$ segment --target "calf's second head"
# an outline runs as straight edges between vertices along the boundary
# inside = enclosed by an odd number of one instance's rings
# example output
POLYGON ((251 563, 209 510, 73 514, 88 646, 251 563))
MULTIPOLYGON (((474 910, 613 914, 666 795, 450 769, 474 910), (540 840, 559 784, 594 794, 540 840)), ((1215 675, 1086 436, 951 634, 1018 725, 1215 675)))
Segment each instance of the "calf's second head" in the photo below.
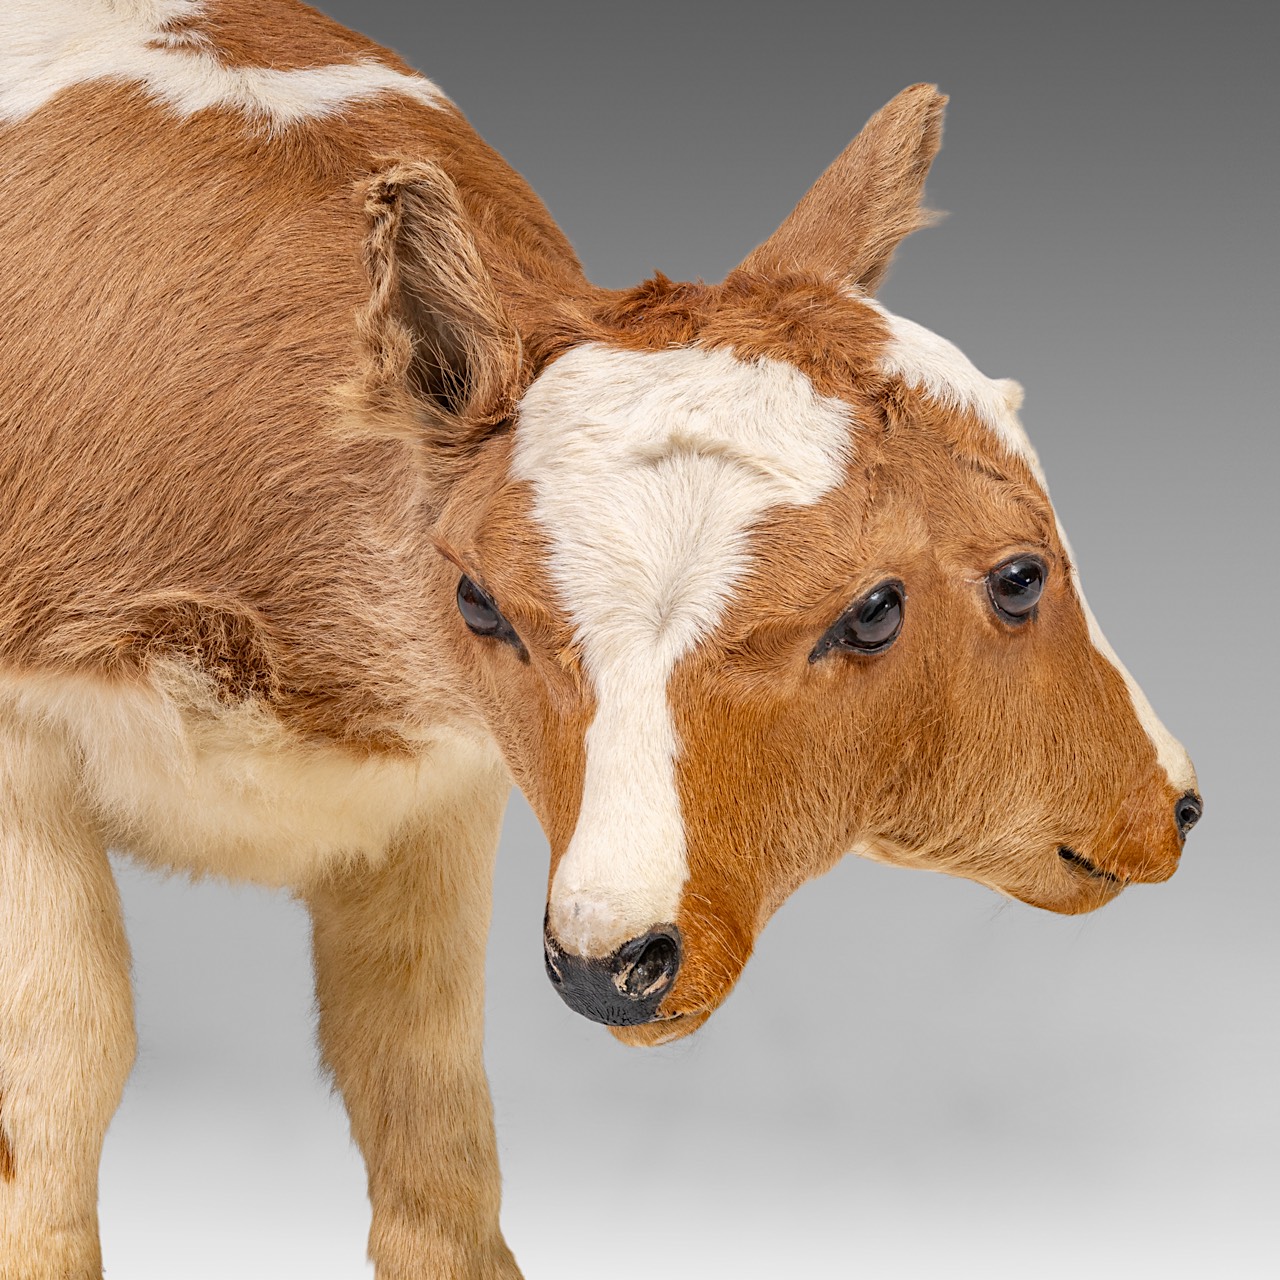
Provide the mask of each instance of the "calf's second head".
POLYGON ((576 309, 562 306, 536 373, 514 393, 510 427, 484 442, 474 474, 458 486, 437 528, 437 543, 456 566, 456 641, 475 702, 548 833, 553 851, 545 936, 548 972, 570 1005, 634 1043, 656 1043, 698 1027, 731 990, 764 923, 790 892, 849 853, 964 876, 1054 912, 1088 912, 1133 883, 1169 877, 1201 808, 1191 764, 1104 640, 1087 606, 1037 460, 1019 422, 1020 388, 982 375, 951 343, 885 310, 872 296, 898 240, 927 219, 920 206, 924 176, 939 141, 943 98, 917 85, 882 109, 773 236, 718 286, 654 280, 624 293, 585 292, 576 309))

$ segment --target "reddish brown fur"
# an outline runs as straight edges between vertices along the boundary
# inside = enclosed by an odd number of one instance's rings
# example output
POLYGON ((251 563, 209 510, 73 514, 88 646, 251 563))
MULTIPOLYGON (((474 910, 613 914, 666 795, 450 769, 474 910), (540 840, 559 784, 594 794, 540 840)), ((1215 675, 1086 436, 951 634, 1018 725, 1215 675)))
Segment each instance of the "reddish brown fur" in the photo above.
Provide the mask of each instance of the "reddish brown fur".
MULTIPOLYGON (((988 427, 965 414, 946 413, 908 387, 877 372, 885 333, 879 313, 815 277, 768 280, 743 269, 720 285, 674 283, 662 277, 595 303, 584 326, 560 335, 566 346, 591 340, 655 351, 690 343, 787 361, 804 370, 823 394, 843 396, 853 408, 859 462, 841 487, 813 509, 778 513, 758 532, 756 568, 714 641, 680 671, 671 691, 682 741, 698 745, 681 764, 681 798, 690 837, 691 878, 680 923, 691 955, 667 1013, 714 1008, 736 979, 766 918, 793 889, 870 834, 902 858, 996 883, 1008 892, 1056 910, 1089 910, 1116 893, 1116 885, 1074 876, 1053 856, 1060 843, 1110 851, 1097 862, 1122 880, 1164 878, 1181 850, 1168 818, 1173 799, 1119 676, 1086 636, 1051 509, 1025 463, 1007 452, 988 427), (843 607, 887 564, 912 582, 916 668, 901 655, 865 666, 885 702, 898 709, 893 736, 864 742, 857 753, 815 754, 808 742, 841 742, 867 687, 844 670, 857 659, 838 660, 815 682, 806 659, 817 638, 843 607), (1021 548, 1048 550, 1053 584, 1036 638, 1002 631, 976 582, 999 560, 1021 548), (941 677, 961 618, 971 631, 936 721, 922 720, 918 689, 941 677), (991 702, 987 680, 999 686, 1010 722, 1022 714, 1028 733, 993 732, 981 710, 991 702), (1044 755, 1031 727, 1049 722, 1076 750, 1071 758, 1044 755), (1000 664, 1034 644, 1034 681, 1013 680, 1000 664), (774 854, 767 862, 736 861, 727 873, 724 850, 764 847, 774 854), (1060 827, 1040 833, 1026 823, 1031 810, 1060 815, 1060 827), (793 796, 846 795, 845 805, 795 807, 793 796), (1005 849, 990 865, 972 850, 1005 849), (1116 777, 1116 761, 1130 760, 1128 780, 1116 777), (920 601, 932 594, 932 617, 920 617, 920 601), (1109 819, 1132 809, 1142 820, 1109 819), (938 810, 950 794, 955 812, 938 810)), ((545 586, 529 601, 527 573, 484 576, 501 554, 461 562, 493 591, 538 656, 542 634, 557 651, 568 647, 564 626, 546 632, 545 586)), ((564 735, 514 735, 522 777, 580 778, 584 712, 564 735)), ((510 543, 532 524, 527 497, 470 516, 510 543)), ((499 720, 539 699, 540 679, 512 669, 516 685, 495 709, 499 720)), ((552 875, 573 831, 573 812, 551 814, 534 800, 552 842, 552 875)), ((618 1033, 637 1042, 669 1033, 662 1025, 618 1033)))
POLYGON ((410 70, 394 53, 295 0, 218 0, 199 14, 170 22, 165 33, 181 37, 193 47, 210 52, 231 67, 268 67, 278 70, 304 69, 367 59, 404 71, 410 70))
POLYGON ((477 682, 472 686, 484 719, 495 731, 517 783, 531 803, 555 849, 563 850, 576 824, 585 760, 582 741, 596 706, 566 619, 555 603, 555 594, 545 571, 545 538, 531 518, 528 486, 509 480, 511 436, 503 433, 478 454, 469 473, 459 480, 436 528, 437 545, 456 571, 467 573, 496 598, 526 644, 529 661, 523 662, 509 647, 485 645, 477 656, 474 639, 463 631, 458 656, 469 663, 477 682))
MULTIPOLYGON (((249 669, 227 677, 235 686, 273 689, 281 715, 301 730, 364 746, 392 745, 422 696, 407 673, 436 665, 421 622, 439 566, 428 533, 447 473, 423 471, 406 441, 339 429, 352 400, 334 400, 334 386, 358 387, 376 411, 388 408, 374 392, 400 376, 390 410, 397 421, 441 415, 402 381, 408 362, 395 302, 401 282, 371 296, 366 256, 377 286, 381 237, 366 204, 384 208, 407 171, 382 156, 439 154, 468 175, 457 187, 494 278, 572 276, 575 260, 536 200, 454 113, 397 101, 360 107, 338 121, 266 141, 245 133, 238 119, 213 112, 179 123, 126 89, 103 84, 70 91, 29 124, 3 134, 9 180, 0 202, 10 252, 29 268, 0 282, 0 333, 10 368, 24 370, 0 409, 9 427, 7 506, 0 529, 0 555, 14 568, 0 604, 0 661, 50 668, 128 672, 158 643, 203 653, 223 623, 194 617, 205 609, 236 614, 236 641, 215 657, 223 674, 250 651, 249 669), (137 638, 136 618, 165 600, 166 621, 145 640, 137 638), (401 346, 388 355, 388 326, 401 333, 401 346), (173 630, 180 617, 192 619, 193 636, 173 630)), ((515 392, 513 364, 487 358, 474 366, 487 378, 511 369, 497 390, 482 386, 484 421, 515 392)), ((401 244, 403 284, 419 284, 401 244)), ((468 320, 494 299, 481 296, 468 320)))
POLYGON ((920 205, 927 172, 941 144, 943 113, 947 100, 933 85, 917 84, 905 90, 884 106, 823 174, 771 238, 754 251, 743 264, 747 270, 769 276, 789 273, 801 265, 836 283, 855 284, 873 294, 887 272, 894 250, 906 235, 931 223, 936 217, 920 205))
MULTIPOLYGON (((264 707, 295 741, 337 748, 351 760, 413 758, 430 731, 446 725, 495 740, 551 839, 552 876, 577 824, 594 695, 547 567, 549 550, 527 485, 510 480, 514 421, 522 394, 548 363, 584 342, 652 352, 692 344, 790 363, 851 408, 855 464, 813 507, 773 509, 753 531, 754 562, 715 633, 678 666, 670 682, 690 874, 679 915, 686 959, 658 1023, 618 1033, 639 1044, 698 1026, 731 989, 765 921, 791 890, 856 845, 897 861, 966 875, 1056 911, 1089 910, 1132 881, 1169 875, 1179 856, 1169 793, 1121 678, 1091 644, 1048 503, 1029 470, 983 424, 881 374, 887 322, 858 295, 878 283, 900 238, 927 219, 919 203, 945 100, 919 85, 882 110, 773 237, 720 285, 653 280, 616 294, 593 288, 539 200, 453 109, 390 95, 277 131, 229 110, 176 118, 127 85, 103 81, 73 88, 0 136, 6 161, 0 215, 13 272, 0 273, 4 511, 0 511, 0 670, 7 676, 71 676, 135 690, 173 658, 206 674, 220 703, 264 707), (891 572, 908 583, 908 630, 884 656, 808 662, 815 641, 853 598, 891 572), (1013 632, 993 618, 982 577, 1005 554, 1038 549, 1051 571, 1037 626, 1013 632), (469 634, 453 602, 460 571, 489 589, 519 633, 528 656, 469 634), (1055 856, 1060 844, 1083 848, 1111 878, 1083 876, 1055 856)), ((500 764, 477 753, 476 782, 443 781, 437 823, 406 832, 378 865, 331 866, 300 887, 314 915, 322 1036, 369 1163, 379 1275, 516 1276, 497 1227, 497 1172, 479 1046, 487 865, 506 783, 500 764), (368 1054, 367 1009, 378 1016, 378 1054, 368 1054)), ((371 58, 403 70, 397 58, 290 0, 225 0, 167 34, 231 65, 298 69, 371 58)), ((76 847, 85 882, 110 884, 99 833, 77 812, 60 838, 76 847)), ((106 1115, 131 1050, 118 992, 110 1011, 117 1072, 96 1101, 106 1115)), ((69 1244, 92 1275, 97 1244, 88 1227, 69 1244)), ((0 1179, 15 1179, 14 1146, 0 1127, 0 1179)), ((96 953, 120 959, 123 942, 108 930, 96 953)))
MULTIPOLYGON (((722 285, 678 284, 659 278, 605 301, 579 338, 653 350, 691 343, 788 361, 804 370, 824 394, 841 394, 853 411, 857 461, 843 484, 812 508, 777 511, 756 531, 754 568, 714 637, 678 669, 669 692, 685 751, 678 768, 691 867, 679 922, 687 956, 664 1013, 696 1025, 728 994, 769 915, 800 883, 834 865, 853 845, 868 841, 902 861, 968 876, 1055 911, 1089 911, 1114 895, 1125 881, 1163 879, 1176 865, 1181 846, 1169 817, 1174 799, 1120 676, 1089 639, 1050 507, 1026 463, 1009 452, 987 426, 965 413, 946 412, 904 384, 877 373, 885 329, 877 311, 813 278, 770 281, 739 271, 722 285), (840 657, 813 669, 807 655, 844 606, 891 571, 909 583, 910 642, 875 660, 840 657), (1039 550, 1050 563, 1050 583, 1036 628, 1015 632, 996 621, 985 596, 985 572, 1018 550, 1039 550), (1080 876, 1055 856, 1062 844, 1085 849, 1117 882, 1080 876), (869 722, 854 748, 849 725, 869 722)), ((557 723, 543 694, 550 654, 568 652, 569 635, 547 610, 548 588, 502 554, 532 527, 531 498, 507 490, 499 505, 463 504, 490 543, 458 563, 489 585, 530 646, 531 670, 497 653, 508 674, 492 713, 495 724, 519 715, 520 729, 506 746, 522 780, 552 778, 578 792, 587 706, 560 733, 533 732, 528 707, 545 706, 544 727, 557 723)), ((549 808, 536 782, 530 795, 552 842, 552 876, 575 828, 572 808, 549 808)), ((670 1035, 670 1023, 616 1031, 628 1043, 646 1043, 670 1035)))
POLYGON ((697 744, 680 766, 681 797, 689 835, 690 878, 679 923, 696 958, 668 1012, 714 1008, 727 992, 769 915, 793 889, 862 842, 894 852, 899 860, 984 881, 1037 905, 1060 911, 1089 911, 1119 891, 1113 882, 1079 877, 1055 856, 1060 845, 1081 849, 1121 882, 1165 878, 1176 865, 1181 846, 1170 817, 1175 797, 1132 713, 1124 682, 1089 639, 1066 573, 1066 555, 1024 465, 984 442, 982 468, 971 467, 953 429, 930 430, 928 407, 918 404, 910 417, 860 416, 859 465, 844 485, 812 510, 781 513, 760 532, 757 568, 710 647, 678 674, 673 696, 681 741, 697 744), (813 667, 807 658, 818 638, 846 603, 890 573, 908 582, 908 633, 886 654, 869 660, 845 655, 813 667), (982 581, 989 567, 1021 549, 1048 551, 1050 578, 1036 627, 1013 630, 995 620, 982 581), (762 851, 761 856, 726 863, 725 849, 762 851))

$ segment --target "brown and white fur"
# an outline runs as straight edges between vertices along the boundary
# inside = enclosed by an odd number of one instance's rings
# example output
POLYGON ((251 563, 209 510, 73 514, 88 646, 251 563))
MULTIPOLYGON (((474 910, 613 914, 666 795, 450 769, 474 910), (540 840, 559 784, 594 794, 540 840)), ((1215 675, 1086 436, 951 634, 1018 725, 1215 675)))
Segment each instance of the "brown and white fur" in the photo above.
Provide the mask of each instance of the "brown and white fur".
POLYGON ((378 1277, 517 1277, 498 1227, 499 1178, 482 1056, 482 973, 493 850, 513 779, 539 814, 552 849, 547 931, 550 963, 603 964, 658 925, 680 939, 681 959, 650 1019, 615 1031, 634 1044, 669 1039, 698 1027, 731 990, 761 927, 791 890, 850 852, 961 875, 1058 912, 1096 908, 1127 884, 1171 875, 1182 845, 1174 804, 1196 786, 1191 766, 1096 629, 1019 418, 1017 384, 988 380, 945 340, 890 314, 871 297, 900 239, 928 219, 919 205, 945 102, 931 86, 908 88, 874 118, 775 234, 720 285, 653 280, 621 293, 593 288, 545 208, 437 90, 386 51, 289 0, 17 0, 0 15, 0 647, 0 1279, 100 1276, 95 1190, 100 1146, 135 1054, 127 948, 107 848, 162 866, 292 888, 312 911, 321 1039, 368 1167, 378 1277), (906 593, 901 637, 882 655, 810 654, 851 601, 891 577, 906 593), (986 575, 1017 552, 1040 556, 1047 575, 1035 618, 1015 628, 993 612, 986 575), (454 599, 463 572, 496 602, 518 642, 472 635, 454 599))

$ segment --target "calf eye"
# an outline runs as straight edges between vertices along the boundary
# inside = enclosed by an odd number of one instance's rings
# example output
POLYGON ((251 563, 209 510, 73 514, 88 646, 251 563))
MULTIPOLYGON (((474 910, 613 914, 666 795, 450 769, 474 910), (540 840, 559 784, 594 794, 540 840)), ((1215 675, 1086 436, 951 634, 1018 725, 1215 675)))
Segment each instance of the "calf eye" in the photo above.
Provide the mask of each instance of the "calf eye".
POLYGON ((522 656, 526 656, 524 645, 512 626, 502 615, 492 598, 469 577, 465 575, 460 578, 457 590, 457 602, 460 614, 470 630, 476 635, 498 639, 517 649, 522 656))
POLYGON ((879 585, 851 606, 823 636, 810 655, 810 662, 816 661, 833 649, 842 649, 864 654, 877 654, 886 650, 896 639, 901 630, 904 610, 904 592, 901 582, 889 581, 879 585))
POLYGON ((1043 561, 1033 556, 1018 556, 992 570, 987 576, 988 595, 998 616, 1009 622, 1022 623, 1033 617, 1042 592, 1047 571, 1043 561))

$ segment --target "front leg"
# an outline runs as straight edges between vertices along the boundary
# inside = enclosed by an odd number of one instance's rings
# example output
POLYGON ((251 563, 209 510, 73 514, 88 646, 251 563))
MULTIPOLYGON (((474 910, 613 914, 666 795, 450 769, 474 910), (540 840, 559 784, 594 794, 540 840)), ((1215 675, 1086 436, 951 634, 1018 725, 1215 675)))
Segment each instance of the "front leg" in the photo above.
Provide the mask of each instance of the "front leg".
POLYGON ((365 1157, 373 1212, 369 1249, 378 1280, 519 1280, 520 1273, 499 1229, 500 1183, 490 1097, 483 1065, 483 983, 494 855, 509 783, 499 766, 487 765, 441 787, 440 801, 375 864, 362 863, 330 876, 304 893, 311 911, 322 1051, 344 1097, 355 1138, 365 1157))
POLYGON ((102 1273, 97 1214, 98 1167, 104 1137, 132 1064, 135 1044, 128 952, 118 895, 102 838, 81 808, 75 757, 51 735, 7 725, 0 729, 0 1280, 100 1280, 102 1273))

